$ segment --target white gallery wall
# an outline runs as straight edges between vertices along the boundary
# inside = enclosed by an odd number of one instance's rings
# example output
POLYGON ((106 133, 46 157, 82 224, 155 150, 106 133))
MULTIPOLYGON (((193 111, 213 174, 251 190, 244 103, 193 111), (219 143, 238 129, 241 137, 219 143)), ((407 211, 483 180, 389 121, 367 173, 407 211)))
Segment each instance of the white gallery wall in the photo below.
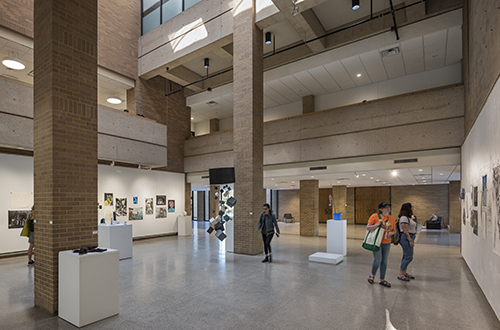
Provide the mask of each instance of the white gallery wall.
POLYGON ((462 218, 462 255, 475 277, 496 314, 500 319, 500 181, 500 177, 494 178, 493 169, 500 165, 500 84, 498 80, 495 86, 462 147, 462 188, 465 188, 465 198, 462 202, 462 213, 465 209, 465 224, 462 218), (481 206, 482 179, 483 175, 487 175, 487 207, 481 206), (478 217, 477 236, 471 224, 471 211, 477 211, 478 217), (478 202, 476 207, 470 195, 474 187, 478 187, 478 202))
MULTIPOLYGON (((114 203, 116 198, 127 198, 127 207, 141 207, 145 210, 145 198, 154 198, 154 206, 156 210, 156 195, 166 195, 167 200, 175 200, 175 212, 167 214, 167 218, 155 219, 155 215, 143 215, 143 220, 128 221, 128 216, 117 217, 118 221, 133 224, 133 237, 143 237, 166 234, 175 234, 177 230, 176 217, 183 214, 184 208, 184 174, 176 173, 143 170, 99 165, 98 174, 98 199, 102 204, 104 197, 104 193, 113 193, 114 203), (138 204, 133 204, 133 196, 138 196, 138 204)), ((30 206, 23 208, 11 208, 11 193, 29 195, 33 193, 33 157, 0 154, 0 254, 27 250, 28 246, 27 238, 19 236, 22 228, 8 229, 8 210, 29 210, 30 206)), ((104 206, 99 213, 99 219, 114 212, 114 207, 104 206)), ((31 196, 31 200, 28 204, 32 205, 33 201, 31 196)))
POLYGON ((129 221, 128 216, 118 216, 117 219, 120 223, 126 222, 133 225, 133 237, 144 237, 165 234, 173 234, 177 232, 177 225, 176 220, 177 216, 182 216, 184 211, 184 174, 156 171, 152 171, 110 166, 99 165, 98 174, 98 197, 99 201, 103 206, 99 213, 99 219, 104 217, 108 223, 112 213, 115 209, 116 198, 127 198, 127 209, 132 208, 143 207, 143 220, 135 220, 129 221), (167 218, 155 219, 156 207, 156 195, 166 195, 167 200, 175 200, 175 213, 167 213, 167 218), (154 215, 145 215, 145 198, 154 198, 154 215), (113 193, 113 207, 103 205, 104 197, 104 193, 113 193), (133 204, 133 197, 138 197, 138 204, 133 204))
POLYGON ((23 208, 11 207, 11 194, 27 193, 31 194, 33 191, 33 158, 25 156, 17 156, 4 154, 0 154, 0 245, 0 254, 5 253, 26 250, 28 249, 28 238, 20 236, 21 228, 8 229, 8 210, 29 210, 31 207, 23 208))

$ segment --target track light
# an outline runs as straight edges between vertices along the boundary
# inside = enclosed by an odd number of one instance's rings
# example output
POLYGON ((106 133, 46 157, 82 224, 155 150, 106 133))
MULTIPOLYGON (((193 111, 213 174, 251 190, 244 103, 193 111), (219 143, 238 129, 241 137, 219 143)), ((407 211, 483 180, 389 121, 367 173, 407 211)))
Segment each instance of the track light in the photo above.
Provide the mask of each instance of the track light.
POLYGON ((360 8, 359 0, 352 0, 352 10, 356 10, 360 8))
POLYGON ((271 32, 266 32, 265 37, 265 44, 269 45, 270 43, 271 45, 271 32))
POLYGON ((209 67, 209 58, 205 58, 204 61, 204 68, 208 69, 209 67))

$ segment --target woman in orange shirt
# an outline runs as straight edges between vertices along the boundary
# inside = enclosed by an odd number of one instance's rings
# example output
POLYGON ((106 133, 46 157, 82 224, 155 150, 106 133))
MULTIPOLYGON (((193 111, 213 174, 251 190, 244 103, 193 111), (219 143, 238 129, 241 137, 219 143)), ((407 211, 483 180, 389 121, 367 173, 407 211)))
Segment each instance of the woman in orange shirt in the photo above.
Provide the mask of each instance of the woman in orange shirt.
POLYGON ((378 205, 379 213, 375 213, 368 219, 367 230, 373 230, 381 226, 384 230, 384 234, 379 251, 373 252, 374 257, 374 261, 372 265, 372 270, 368 280, 370 284, 374 283, 375 276, 378 269, 380 266, 380 280, 379 284, 387 287, 391 287, 391 284, 385 280, 385 275, 387 267, 387 262, 391 245, 391 236, 396 232, 395 223, 395 218, 388 214, 391 212, 391 205, 385 202, 383 202, 378 205))

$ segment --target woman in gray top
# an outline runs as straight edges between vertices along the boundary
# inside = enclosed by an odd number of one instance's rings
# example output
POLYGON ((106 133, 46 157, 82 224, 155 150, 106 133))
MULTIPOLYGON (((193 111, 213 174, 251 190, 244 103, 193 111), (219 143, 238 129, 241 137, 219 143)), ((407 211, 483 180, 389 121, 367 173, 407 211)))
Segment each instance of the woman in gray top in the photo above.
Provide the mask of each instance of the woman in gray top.
POLYGON ((276 227, 276 234, 278 238, 280 233, 278 225, 275 216, 270 209, 270 205, 266 203, 263 206, 263 211, 260 216, 259 222, 258 229, 261 232, 264 244, 264 251, 266 255, 265 259, 261 262, 272 262, 271 248, 270 243, 273 237, 276 227))
POLYGON ((413 215, 413 208, 411 203, 404 203, 401 208, 399 215, 399 224, 401 233, 400 244, 403 250, 403 257, 401 263, 400 270, 398 278, 403 281, 410 281, 411 279, 415 279, 415 277, 407 273, 407 268, 410 263, 413 259, 414 241, 416 233, 417 223, 412 219, 413 215))

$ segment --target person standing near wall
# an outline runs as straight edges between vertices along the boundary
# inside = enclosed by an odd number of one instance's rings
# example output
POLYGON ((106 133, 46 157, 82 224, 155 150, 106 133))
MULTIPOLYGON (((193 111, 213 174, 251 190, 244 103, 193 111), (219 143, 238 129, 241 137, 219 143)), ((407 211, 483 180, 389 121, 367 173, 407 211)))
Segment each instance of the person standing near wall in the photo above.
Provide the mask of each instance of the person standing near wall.
POLYGON ((271 249, 270 243, 273 237, 276 227, 276 234, 279 238, 280 231, 276 220, 276 216, 274 214, 270 209, 270 205, 266 203, 263 206, 263 211, 260 216, 258 228, 262 235, 264 246, 264 251, 266 255, 265 259, 261 262, 272 262, 272 258, 271 249))
POLYGON ((417 227, 417 223, 414 219, 413 214, 413 206, 409 203, 404 203, 401 208, 399 215, 399 224, 401 233, 400 244, 403 250, 403 255, 400 268, 398 279, 404 281, 410 281, 411 279, 415 279, 415 277, 407 273, 408 264, 409 265, 413 259, 414 247, 414 241, 416 234, 417 227))
POLYGON ((370 284, 374 283, 375 276, 378 269, 380 266, 380 280, 379 284, 390 288, 391 284, 385 280, 385 275, 387 267, 387 263, 391 245, 391 236, 396 233, 395 218, 388 214, 391 212, 391 205, 385 202, 383 202, 378 205, 379 213, 375 213, 370 217, 366 228, 371 231, 381 226, 384 229, 383 236, 379 251, 373 251, 374 260, 372 266, 372 270, 368 280, 370 284))
POLYGON ((34 264, 34 260, 32 259, 33 255, 34 243, 34 205, 33 205, 30 212, 28 214, 27 220, 25 221, 28 221, 29 230, 28 243, 29 241, 28 256, 28 265, 30 265, 34 264))

